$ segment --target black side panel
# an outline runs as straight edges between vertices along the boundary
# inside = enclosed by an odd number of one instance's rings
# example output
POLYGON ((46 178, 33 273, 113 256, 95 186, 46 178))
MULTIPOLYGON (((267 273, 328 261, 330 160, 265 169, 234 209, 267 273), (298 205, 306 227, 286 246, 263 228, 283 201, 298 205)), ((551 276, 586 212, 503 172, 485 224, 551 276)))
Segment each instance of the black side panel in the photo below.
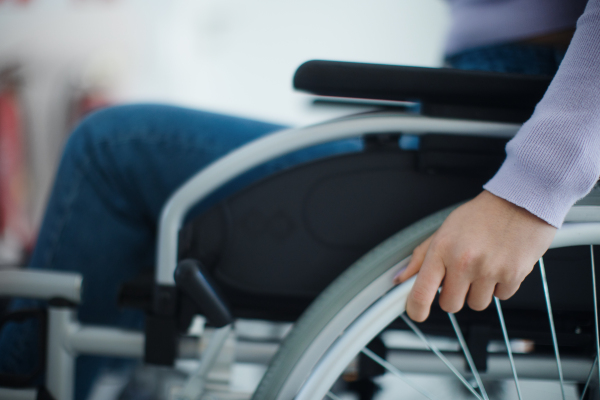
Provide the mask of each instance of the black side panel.
POLYGON ((424 172, 419 167, 420 153, 386 150, 365 152, 335 157, 290 169, 251 186, 187 225, 182 234, 181 256, 199 259, 211 270, 237 316, 292 317, 303 310, 308 303, 345 269, 367 251, 397 231, 436 211, 476 195, 489 176, 456 174, 433 169, 424 172))
MULTIPOLYGON (((181 256, 198 259, 205 264, 217 282, 236 317, 295 320, 318 293, 365 252, 408 225, 440 209, 476 195, 501 162, 505 141, 498 139, 428 135, 422 138, 420 152, 402 152, 380 143, 378 150, 373 141, 366 152, 340 156, 289 169, 249 187, 186 226, 182 232, 181 256)), ((593 334, 591 319, 592 291, 589 267, 589 247, 552 250, 544 257, 555 315, 568 316, 560 319, 559 340, 567 346, 586 346, 593 334)), ((531 338, 540 344, 551 344, 539 271, 537 267, 523 283, 520 291, 503 305, 511 336, 531 338)), ((490 325, 490 338, 501 339, 494 307, 480 313, 464 310, 457 316, 465 327, 473 323, 490 325)), ((447 316, 435 303, 424 329, 434 334, 454 334, 447 322, 447 316)))

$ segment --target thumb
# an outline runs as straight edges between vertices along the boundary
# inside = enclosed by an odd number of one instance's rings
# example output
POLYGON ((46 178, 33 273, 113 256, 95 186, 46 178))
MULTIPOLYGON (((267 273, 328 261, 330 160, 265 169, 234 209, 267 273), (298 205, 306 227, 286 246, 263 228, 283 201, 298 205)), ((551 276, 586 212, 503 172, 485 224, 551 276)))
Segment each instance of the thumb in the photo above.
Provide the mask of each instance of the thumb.
POLYGON ((394 284, 399 284, 406 281, 417 273, 421 268, 426 255, 428 249, 433 237, 433 235, 428 238, 422 243, 413 250, 412 256, 410 261, 407 267, 402 270, 395 276, 393 280, 394 284))
POLYGON ((428 317, 432 303, 444 278, 446 270, 443 261, 431 252, 428 252, 427 256, 417 277, 414 285, 408 297, 406 310, 410 318, 417 322, 422 322, 428 317))

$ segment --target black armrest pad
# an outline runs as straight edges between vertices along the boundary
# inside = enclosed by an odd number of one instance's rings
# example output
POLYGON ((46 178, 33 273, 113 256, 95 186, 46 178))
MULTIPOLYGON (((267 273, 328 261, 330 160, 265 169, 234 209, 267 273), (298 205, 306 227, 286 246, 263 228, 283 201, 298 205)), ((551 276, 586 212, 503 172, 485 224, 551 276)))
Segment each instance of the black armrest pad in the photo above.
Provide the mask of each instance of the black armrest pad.
POLYGON ((543 96, 552 78, 548 76, 540 76, 461 70, 446 68, 430 68, 314 60, 306 62, 299 67, 294 76, 294 87, 299 90, 309 92, 317 95, 381 100, 404 101, 416 101, 428 104, 442 105, 449 104, 461 106, 498 107, 505 109, 533 109, 543 96))

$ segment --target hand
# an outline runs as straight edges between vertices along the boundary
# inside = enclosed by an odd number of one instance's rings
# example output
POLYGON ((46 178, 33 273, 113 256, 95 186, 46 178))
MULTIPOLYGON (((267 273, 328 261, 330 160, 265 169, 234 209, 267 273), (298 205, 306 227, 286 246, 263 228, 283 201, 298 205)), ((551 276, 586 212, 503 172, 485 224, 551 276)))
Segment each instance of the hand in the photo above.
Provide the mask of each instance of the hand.
POLYGON ((550 246, 556 232, 555 228, 526 210, 486 191, 453 211, 435 233, 413 251, 412 258, 407 268, 393 279, 397 285, 419 272, 418 276, 407 301, 407 312, 410 318, 420 323, 428 317, 431 305, 440 286, 443 282, 439 302, 443 311, 455 313, 462 308, 466 299, 470 308, 480 311, 486 308, 495 296, 502 300, 510 298, 517 290, 524 279, 532 270, 535 264, 550 246))

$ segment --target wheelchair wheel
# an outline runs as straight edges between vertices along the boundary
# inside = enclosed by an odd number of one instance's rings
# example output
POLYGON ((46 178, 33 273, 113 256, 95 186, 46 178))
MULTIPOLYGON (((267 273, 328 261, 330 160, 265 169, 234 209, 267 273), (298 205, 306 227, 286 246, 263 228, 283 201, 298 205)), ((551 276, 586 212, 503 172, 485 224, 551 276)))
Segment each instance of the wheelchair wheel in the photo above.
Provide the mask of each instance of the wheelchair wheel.
MULTIPOLYGON (((436 354, 476 398, 488 400, 488 397, 454 315, 449 314, 451 323, 471 370, 466 379, 404 313, 407 297, 414 282, 414 278, 398 286, 393 286, 392 277, 407 264, 413 249, 434 232, 441 224, 454 207, 426 218, 393 236, 360 259, 324 291, 302 316, 282 344, 253 396, 253 400, 272 399, 339 399, 332 387, 354 359, 359 355, 366 356, 422 394, 426 398, 433 398, 425 388, 418 387, 406 379, 406 375, 370 349, 370 343, 391 324, 400 317, 426 342, 427 347, 436 354)), ((593 244, 600 244, 600 206, 599 205, 574 206, 563 228, 558 232, 552 248, 583 245, 591 245, 592 253, 591 261, 593 270, 593 244)), ((539 267, 542 272, 547 311, 546 321, 550 323, 556 361, 553 379, 559 376, 564 399, 563 376, 543 266, 542 260, 539 267)), ((519 398, 521 394, 500 303, 496 298, 498 314, 519 398)), ((585 366, 587 377, 580 386, 589 392, 586 385, 598 378, 597 360, 592 359, 585 366)), ((592 327, 594 350, 598 349, 597 330, 598 323, 595 317, 596 325, 592 327)), ((594 315, 598 314, 594 304, 594 315)), ((596 294, 594 282, 594 303, 596 294)))

